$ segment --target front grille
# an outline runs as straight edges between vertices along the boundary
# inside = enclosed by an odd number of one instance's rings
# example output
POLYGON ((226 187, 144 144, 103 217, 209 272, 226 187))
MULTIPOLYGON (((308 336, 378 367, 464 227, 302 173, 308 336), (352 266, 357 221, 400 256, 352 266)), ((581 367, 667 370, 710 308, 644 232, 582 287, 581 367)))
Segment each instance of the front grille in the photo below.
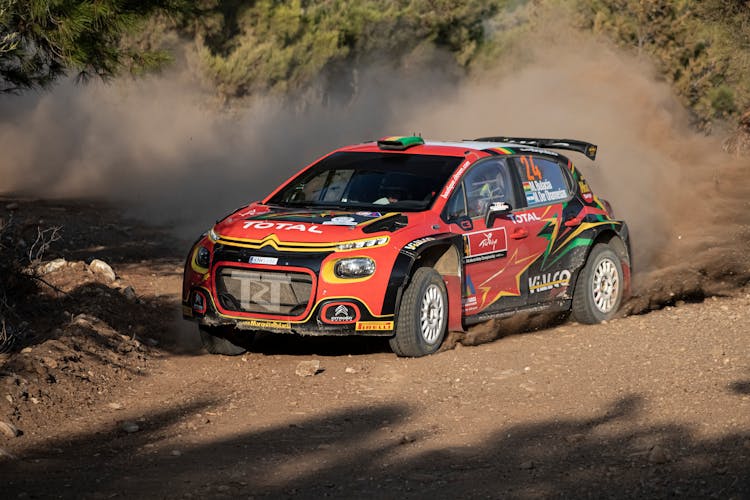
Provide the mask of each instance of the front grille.
POLYGON ((248 313, 262 313, 294 317, 302 315, 306 310, 311 298, 313 285, 312 278, 309 274, 297 272, 269 271, 224 267, 218 270, 216 274, 216 289, 217 297, 221 305, 225 310, 248 313))

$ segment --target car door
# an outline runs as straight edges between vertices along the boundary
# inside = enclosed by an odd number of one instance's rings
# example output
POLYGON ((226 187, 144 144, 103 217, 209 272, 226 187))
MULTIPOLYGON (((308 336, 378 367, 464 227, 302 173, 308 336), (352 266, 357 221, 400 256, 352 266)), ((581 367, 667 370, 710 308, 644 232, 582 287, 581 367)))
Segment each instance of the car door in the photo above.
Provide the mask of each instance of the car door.
POLYGON ((450 223, 451 231, 462 235, 464 240, 463 275, 463 311, 466 317, 482 313, 488 314, 524 306, 528 300, 522 290, 521 276, 530 263, 530 252, 525 243, 530 232, 526 225, 514 221, 512 208, 519 205, 517 184, 506 158, 492 157, 478 162, 466 172, 445 207, 443 218, 450 223), (489 221, 487 215, 491 207, 502 207, 502 203, 508 208, 489 221))
POLYGON ((569 300, 569 286, 576 270, 572 269, 563 244, 569 231, 570 221, 564 221, 564 212, 573 195, 573 186, 567 169, 553 159, 538 155, 524 155, 509 160, 512 169, 517 178, 521 180, 522 204, 526 206, 514 212, 512 218, 519 227, 523 226, 528 235, 525 241, 529 255, 533 257, 527 270, 522 288, 528 296, 528 304, 533 305, 556 300, 569 300))

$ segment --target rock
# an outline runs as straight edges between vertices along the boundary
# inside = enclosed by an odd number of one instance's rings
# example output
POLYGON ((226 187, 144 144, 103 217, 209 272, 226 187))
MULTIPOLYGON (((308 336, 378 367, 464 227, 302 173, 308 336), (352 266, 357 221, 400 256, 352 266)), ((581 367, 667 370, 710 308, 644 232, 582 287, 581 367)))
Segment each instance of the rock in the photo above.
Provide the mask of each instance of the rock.
POLYGON ((107 404, 107 407, 114 410, 119 410, 123 409, 123 405, 120 403, 114 402, 112 402, 107 404))
MULTIPOLYGON (((159 345, 159 341, 155 339, 150 337, 147 337, 143 340, 145 344, 151 347, 155 347, 159 345)), ((248 362, 246 361, 248 360, 243 357, 243 361, 248 362)))
POLYGON ((134 422, 125 422, 121 425, 121 429, 127 433, 133 433, 137 432, 141 429, 140 428, 138 424, 134 422))
POLYGON ((520 464, 519 467, 524 470, 529 470, 534 469, 535 465, 533 461, 527 461, 520 464))
POLYGON ((571 434, 564 437, 565 441, 572 444, 584 441, 587 437, 583 434, 571 434))
POLYGON ((26 347, 19 351, 23 354, 27 354, 32 352, 34 350, 30 347, 26 347))
POLYGON ((41 360, 45 366, 49 367, 50 369, 54 369, 58 368, 58 364, 56 360, 52 358, 48 357, 42 357, 41 360))
POLYGON ((8 210, 15 210, 19 208, 19 204, 16 202, 13 202, 9 203, 4 207, 8 210))
POLYGON ((132 286, 127 286, 126 288, 121 291, 123 295, 128 301, 132 302, 136 302, 137 300, 136 292, 132 286))
POLYGON ((58 258, 39 266, 37 270, 40 274, 44 275, 60 270, 66 266, 67 262, 64 258, 58 258))
POLYGON ((345 372, 345 373, 349 374, 353 374, 357 373, 357 370, 355 368, 351 367, 346 367, 345 372))
POLYGON ((303 361, 298 364, 295 371, 296 375, 303 377, 313 376, 322 371, 320 368, 320 360, 310 360, 308 361, 303 361))
POLYGON ((2 448, 0 448, 0 458, 7 458, 13 460, 17 459, 16 458, 14 455, 7 451, 2 448))
POLYGON ((178 457, 182 455, 182 453, 178 450, 172 450, 171 453, 172 456, 178 457))
POLYGON ((670 459, 669 453, 661 446, 657 444, 650 451, 648 457, 649 462, 655 464, 663 464, 669 461, 670 459))
POLYGON ((10 394, 6 394, 5 399, 11 404, 15 403, 14 402, 13 398, 10 394))
POLYGON ((399 441, 399 444, 403 445, 406 444, 412 443, 416 441, 416 437, 412 435, 408 434, 404 434, 399 441))
POLYGON ((9 437, 13 438, 22 435, 22 431, 12 424, 4 421, 0 421, 0 432, 9 437))
POLYGON ((99 259, 95 259, 89 264, 89 268, 93 273, 103 277, 109 282, 113 282, 117 279, 115 273, 109 264, 99 259))

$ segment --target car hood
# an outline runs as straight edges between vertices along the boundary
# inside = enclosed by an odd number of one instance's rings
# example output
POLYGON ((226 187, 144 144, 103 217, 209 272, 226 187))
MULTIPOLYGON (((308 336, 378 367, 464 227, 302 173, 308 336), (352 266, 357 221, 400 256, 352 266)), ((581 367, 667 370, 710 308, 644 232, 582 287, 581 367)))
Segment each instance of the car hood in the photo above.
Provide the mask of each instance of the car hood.
POLYGON ((283 242, 320 243, 335 243, 374 236, 385 231, 393 231, 392 222, 401 221, 400 227, 405 224, 405 217, 398 212, 345 211, 334 209, 296 209, 254 204, 237 211, 214 225, 214 231, 221 239, 232 239, 261 241, 274 235, 277 240, 283 242))

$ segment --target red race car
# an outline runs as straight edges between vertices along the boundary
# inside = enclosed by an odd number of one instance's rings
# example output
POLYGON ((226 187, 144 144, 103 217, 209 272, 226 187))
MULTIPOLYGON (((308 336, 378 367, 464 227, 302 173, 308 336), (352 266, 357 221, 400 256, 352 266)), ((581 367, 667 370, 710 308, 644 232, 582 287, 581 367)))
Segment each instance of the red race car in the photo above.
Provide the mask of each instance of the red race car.
POLYGON ((263 200, 243 207, 220 221, 195 243, 186 262, 182 298, 184 317, 198 323, 203 344, 210 353, 242 354, 256 331, 316 335, 388 335, 392 350, 400 356, 422 356, 438 351, 447 331, 463 331, 472 324, 521 312, 571 311, 578 322, 594 323, 613 318, 630 287, 630 238, 625 222, 615 219, 608 203, 596 197, 581 174, 566 157, 552 150, 574 150, 594 160, 597 148, 592 144, 574 140, 492 137, 456 142, 431 142, 414 136, 394 137, 338 149, 302 170, 263 200))

